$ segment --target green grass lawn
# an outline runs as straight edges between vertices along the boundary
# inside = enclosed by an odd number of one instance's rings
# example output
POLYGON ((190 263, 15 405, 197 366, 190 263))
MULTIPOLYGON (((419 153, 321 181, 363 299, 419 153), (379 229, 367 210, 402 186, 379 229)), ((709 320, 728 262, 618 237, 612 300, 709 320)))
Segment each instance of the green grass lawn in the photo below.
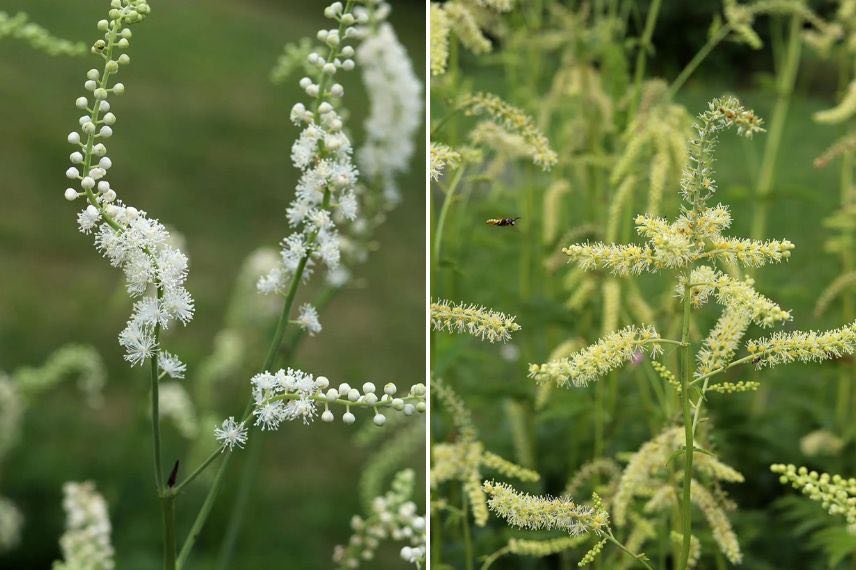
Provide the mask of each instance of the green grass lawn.
MULTIPOLYGON (((77 205, 62 200, 69 147, 65 140, 79 113, 72 104, 95 57, 51 58, 14 41, 0 41, 0 149, 4 203, 0 231, 0 370, 39 363, 54 349, 68 342, 91 344, 101 352, 109 367, 106 406, 93 412, 85 407, 78 391, 68 386, 47 395, 28 410, 22 441, 2 467, 0 493, 13 499, 28 518, 21 547, 0 560, 3 568, 46 568, 58 555, 57 540, 62 531, 61 486, 63 481, 94 479, 110 504, 119 568, 133 570, 159 567, 160 523, 151 477, 146 374, 123 364, 116 337, 131 310, 120 277, 75 228, 77 205)), ((303 95, 293 81, 274 87, 267 77, 284 43, 313 35, 324 23, 320 4, 267 1, 196 0, 152 4, 152 16, 134 29, 129 66, 120 73, 128 93, 112 102, 118 120, 110 147, 112 183, 124 200, 150 213, 182 234, 192 263, 188 286, 196 301, 197 316, 187 328, 170 333, 170 346, 189 362, 188 385, 194 382, 194 366, 211 351, 213 336, 220 327, 234 277, 243 259, 260 245, 274 246, 288 232, 284 214, 297 178, 288 156, 297 130, 288 120, 291 105, 303 95)), ((424 146, 421 139, 410 173, 401 183, 405 199, 377 235, 379 249, 358 272, 358 286, 341 293, 322 315, 324 333, 305 342, 295 364, 337 380, 412 383, 424 380, 424 146)), ((350 515, 360 508, 355 486, 366 452, 356 449, 343 425, 290 426, 266 438, 262 471, 253 492, 236 567, 329 568, 333 545, 348 538, 350 515)), ((91 43, 96 37, 95 22, 105 14, 108 1, 1 0, 0 9, 12 13, 20 9, 59 36, 91 43)), ((392 20, 415 63, 417 75, 424 76, 424 13, 419 3, 395 2, 392 20)), ((193 568, 209 568, 223 532, 232 495, 227 489, 200 540, 193 568)), ((355 72, 344 81, 352 127, 357 133, 368 109, 359 76, 355 72)), ((249 375, 232 379, 222 403, 221 415, 240 414, 247 392, 249 375)), ((185 533, 202 495, 193 491, 179 502, 179 533, 185 533)), ((186 446, 174 433, 167 433, 167 452, 180 457, 186 446)), ((237 476, 241 462, 235 462, 229 480, 237 476)))

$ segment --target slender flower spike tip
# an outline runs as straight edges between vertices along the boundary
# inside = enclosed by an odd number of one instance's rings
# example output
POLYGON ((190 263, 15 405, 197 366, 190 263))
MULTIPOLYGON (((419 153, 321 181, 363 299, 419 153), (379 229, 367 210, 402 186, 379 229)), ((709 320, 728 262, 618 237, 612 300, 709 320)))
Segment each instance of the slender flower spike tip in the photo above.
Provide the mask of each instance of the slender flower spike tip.
POLYGON ((63 506, 66 512, 66 530, 60 540, 63 560, 54 563, 53 570, 111 570, 115 569, 114 552, 111 542, 111 527, 106 502, 96 490, 92 482, 79 483, 69 482, 63 486, 64 497, 63 506))
MULTIPOLYGON (((425 400, 426 390, 422 383, 412 386, 408 395, 403 397, 396 396, 398 388, 392 383, 387 383, 379 397, 374 383, 364 382, 361 390, 343 382, 335 389, 326 377, 320 376, 316 377, 309 373, 289 368, 280 370, 275 373, 265 372, 255 375, 251 380, 254 403, 251 415, 255 417, 254 425, 264 430, 277 430, 283 422, 299 420, 308 426, 318 415, 318 407, 323 406, 321 420, 329 424, 336 420, 330 406, 337 406, 346 409, 341 420, 346 424, 352 424, 356 419, 350 408, 367 408, 373 411, 373 423, 378 426, 384 426, 388 410, 408 416, 424 412, 426 408, 425 400)), ((245 432, 242 440, 237 434, 227 439, 226 431, 243 430, 243 421, 240 426, 234 425, 234 420, 230 418, 214 433, 221 445, 228 445, 233 438, 238 446, 242 445, 247 437, 245 432)))
POLYGON ((298 84, 310 99, 309 105, 299 102, 292 107, 290 118, 294 124, 303 128, 291 151, 292 164, 301 172, 294 198, 285 212, 292 233, 281 241, 281 262, 257 282, 261 293, 282 293, 295 275, 309 276, 315 263, 321 263, 330 273, 338 270, 341 257, 341 243, 335 217, 354 222, 359 212, 355 191, 359 174, 352 160, 352 144, 344 129, 344 119, 339 109, 344 90, 336 78, 339 73, 353 70, 355 66, 355 49, 349 44, 357 24, 365 24, 368 19, 367 13, 352 11, 354 1, 335 2, 324 9, 324 15, 339 26, 318 31, 316 39, 324 45, 324 54, 313 51, 306 59, 314 71, 313 77, 303 77, 298 84))
POLYGON ((128 26, 144 19, 149 12, 149 7, 145 0, 112 0, 108 18, 98 22, 98 28, 104 35, 92 45, 92 52, 104 59, 103 69, 89 69, 84 87, 89 94, 76 99, 76 105, 83 113, 79 121, 80 129, 69 134, 68 141, 76 150, 70 154, 71 165, 65 175, 77 185, 65 191, 65 198, 72 201, 82 197, 87 204, 77 217, 80 232, 95 235, 95 246, 113 266, 124 270, 128 294, 136 300, 131 318, 119 336, 119 341, 126 351, 125 358, 132 366, 141 365, 150 358, 157 358, 167 365, 167 373, 176 377, 184 374, 184 368, 174 355, 160 356, 159 333, 177 321, 185 324, 193 318, 194 302, 184 286, 188 269, 188 258, 173 245, 170 234, 160 222, 147 216, 145 212, 123 203, 106 178, 112 165, 104 142, 112 136, 117 117, 111 112, 110 96, 123 94, 126 88, 112 77, 131 60, 126 52, 133 34, 128 26))
POLYGON ((809 331, 805 332, 799 331, 788 333, 775 333, 771 337, 747 342, 747 352, 754 357, 753 361, 758 368, 769 367, 798 361, 803 362, 817 362, 852 354, 856 351, 856 322, 849 325, 833 330, 822 332, 809 331))
POLYGON ((511 333, 516 332, 522 328, 515 321, 516 317, 475 305, 468 305, 461 303, 455 305, 445 300, 439 300, 431 304, 430 311, 433 330, 462 334, 468 334, 489 342, 506 342, 511 339, 511 333))
POLYGON ((606 335, 596 343, 569 357, 551 361, 544 364, 530 364, 528 376, 540 383, 553 382, 560 386, 572 384, 576 387, 583 387, 625 364, 641 351, 646 351, 653 357, 661 352, 660 343, 664 342, 652 326, 638 327, 632 325, 623 329, 606 335))

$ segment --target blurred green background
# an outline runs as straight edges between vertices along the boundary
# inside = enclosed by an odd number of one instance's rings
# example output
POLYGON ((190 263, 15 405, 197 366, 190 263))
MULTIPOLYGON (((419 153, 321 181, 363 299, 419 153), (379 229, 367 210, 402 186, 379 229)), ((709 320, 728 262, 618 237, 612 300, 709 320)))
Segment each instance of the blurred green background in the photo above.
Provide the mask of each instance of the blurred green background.
MULTIPOLYGON (((0 470, 0 493, 15 501, 26 517, 21 546, 0 558, 0 568, 45 569, 59 556, 57 541, 64 527, 60 488, 65 480, 94 480, 110 505, 118 569, 156 569, 160 563, 160 514, 153 487, 147 402, 148 380, 144 370, 125 366, 116 338, 131 310, 119 275, 75 228, 77 206, 62 199, 70 147, 64 140, 80 115, 73 105, 94 56, 51 58, 15 40, 0 40, 0 149, 4 203, 0 226, 0 370, 38 364, 53 350, 69 342, 95 345, 109 366, 105 405, 96 411, 85 406, 81 394, 69 383, 35 401, 25 415, 22 439, 0 470)), ((240 263, 259 245, 275 246, 288 231, 283 213, 297 181, 289 150, 298 130, 287 120, 292 104, 303 97, 293 78, 281 86, 272 86, 267 77, 284 44, 310 35, 325 24, 321 3, 262 0, 152 2, 152 16, 134 29, 129 66, 120 74, 128 92, 112 104, 118 120, 109 153, 115 165, 110 177, 120 196, 183 234, 192 265, 188 284, 198 310, 190 326, 170 333, 168 346, 189 363, 188 387, 194 382, 194 366, 211 352, 240 263)), ((293 364, 339 381, 411 384, 424 380, 424 144, 421 135, 410 174, 401 180, 404 201, 377 234, 379 249, 357 272, 358 285, 342 292, 322 314, 323 334, 305 341, 293 364)), ((367 452, 351 442, 353 429, 340 424, 288 425, 266 438, 261 470, 251 494, 248 519, 239 538, 235 568, 330 568, 333 545, 348 540, 350 515, 361 510, 356 487, 367 452)), ((106 14, 108 0, 0 0, 0 10, 13 14, 22 9, 57 36, 91 43, 97 36, 94 23, 106 14)), ((413 60, 417 75, 424 78, 424 4, 394 0, 391 21, 413 60)), ((191 568, 210 568, 224 532, 241 456, 230 468, 225 493, 218 501, 191 560, 191 568)), ((351 128, 360 137, 368 103, 357 72, 344 79, 351 128)), ((250 369, 219 391, 221 416, 240 414, 248 392, 250 369)), ((179 541, 183 538, 203 497, 198 485, 178 503, 179 541)), ((164 458, 183 457, 189 445, 167 427, 164 458)), ((421 490, 424 452, 417 449, 412 458, 421 490)), ((389 548, 382 560, 398 567, 397 548, 389 548)), ((213 426, 202 425, 203 438, 213 426)))

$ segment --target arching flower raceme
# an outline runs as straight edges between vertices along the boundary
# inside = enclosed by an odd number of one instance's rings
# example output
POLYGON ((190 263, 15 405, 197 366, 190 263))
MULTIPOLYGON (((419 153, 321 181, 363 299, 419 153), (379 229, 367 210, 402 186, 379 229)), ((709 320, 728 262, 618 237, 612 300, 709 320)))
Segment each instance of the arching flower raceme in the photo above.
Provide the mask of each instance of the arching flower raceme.
POLYGON ((360 214, 356 196, 358 172, 352 158, 353 150, 352 143, 344 129, 344 118, 337 109, 344 94, 344 87, 335 81, 335 74, 355 69, 355 50, 349 43, 355 33, 355 24, 367 22, 367 15, 353 12, 339 1, 325 8, 325 16, 339 23, 338 28, 320 30, 316 37, 328 50, 326 56, 313 51, 307 58, 308 63, 316 72, 316 78, 304 77, 299 81, 300 88, 313 100, 308 104, 298 103, 292 107, 290 117, 293 123, 304 128, 291 148, 291 162, 301 173, 294 197, 285 214, 292 233, 281 241, 281 262, 257 283, 261 293, 282 293, 296 274, 307 279, 318 262, 334 274, 339 268, 341 257, 340 235, 335 218, 352 221, 360 214))
POLYGON ((171 236, 163 224, 147 216, 146 212, 122 203, 107 177, 113 163, 108 156, 105 141, 111 137, 117 118, 111 110, 110 96, 124 94, 125 85, 113 79, 120 69, 131 61, 125 50, 129 47, 132 33, 128 26, 144 19, 150 10, 145 0, 112 0, 108 18, 98 22, 98 28, 104 36, 93 44, 92 52, 104 60, 103 69, 90 69, 83 87, 89 94, 76 99, 76 107, 84 113, 79 120, 80 129, 68 134, 68 142, 74 146, 66 176, 77 185, 65 190, 65 198, 71 202, 83 197, 87 204, 77 217, 80 232, 93 235, 96 247, 111 264, 124 272, 127 291, 135 301, 131 317, 118 339, 125 351, 125 358, 132 366, 141 365, 148 359, 157 358, 166 366, 165 371, 176 378, 184 374, 184 365, 173 355, 160 357, 159 332, 177 322, 185 324, 193 318, 194 301, 184 286, 188 269, 188 259, 172 242, 171 236))

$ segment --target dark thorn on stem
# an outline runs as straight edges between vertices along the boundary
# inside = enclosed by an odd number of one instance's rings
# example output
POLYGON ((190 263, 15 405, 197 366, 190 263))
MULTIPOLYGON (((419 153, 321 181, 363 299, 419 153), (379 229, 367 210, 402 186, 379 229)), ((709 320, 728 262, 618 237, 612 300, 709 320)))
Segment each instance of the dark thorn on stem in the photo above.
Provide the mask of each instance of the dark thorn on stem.
POLYGON ((179 460, 176 461, 171 471, 167 481, 167 485, 170 489, 175 486, 177 478, 179 466, 179 460))

